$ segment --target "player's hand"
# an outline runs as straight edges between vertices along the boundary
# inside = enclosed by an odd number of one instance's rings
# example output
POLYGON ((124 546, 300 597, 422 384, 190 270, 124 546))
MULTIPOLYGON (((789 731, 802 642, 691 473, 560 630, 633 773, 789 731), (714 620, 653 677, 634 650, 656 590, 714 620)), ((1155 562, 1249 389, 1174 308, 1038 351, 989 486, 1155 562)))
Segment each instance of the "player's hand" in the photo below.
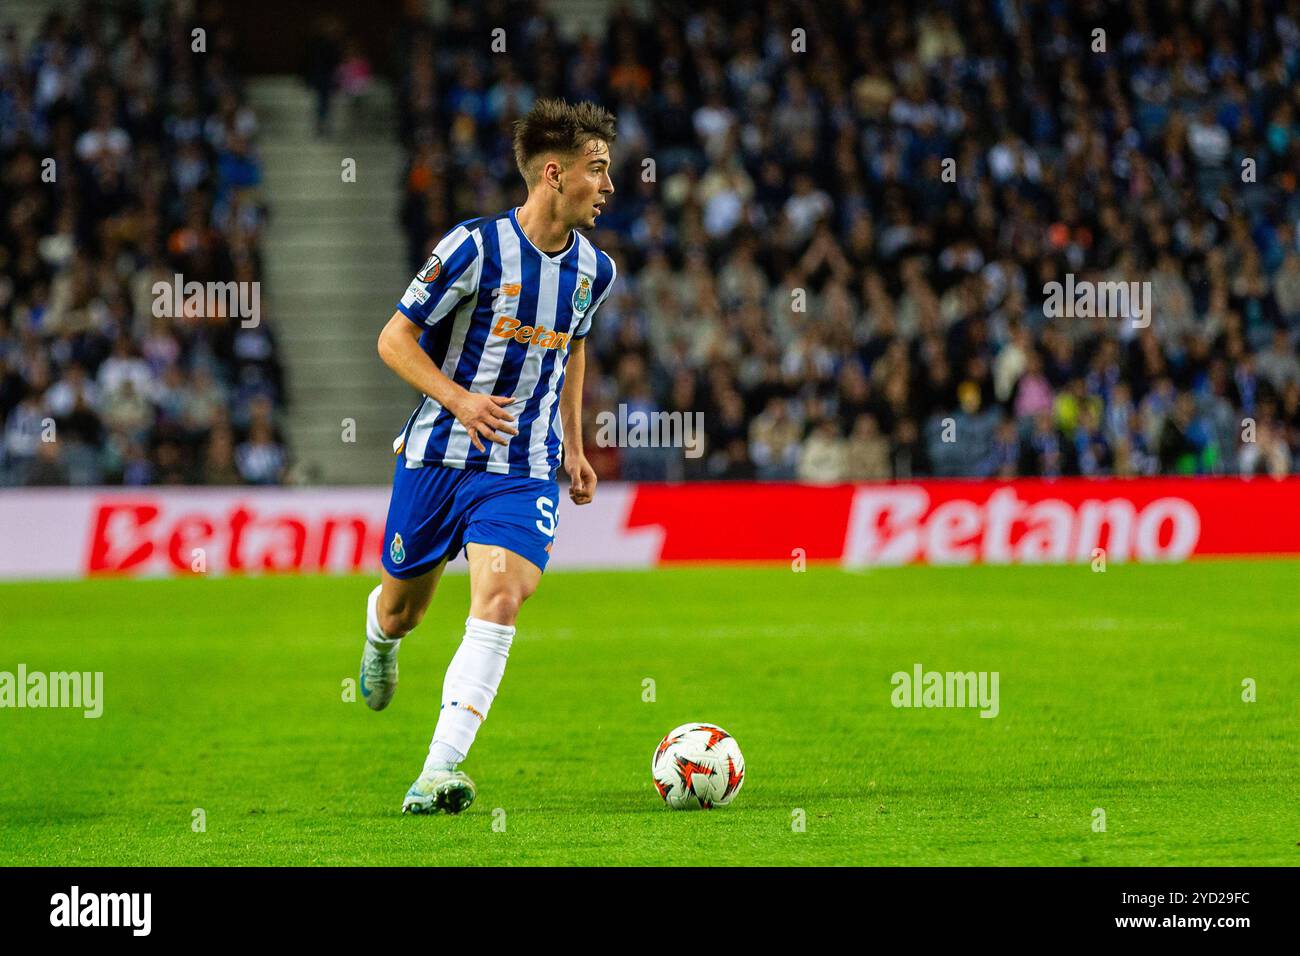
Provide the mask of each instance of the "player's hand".
POLYGON ((563 460, 565 469, 570 479, 569 496, 575 505, 584 505, 592 501, 597 483, 596 473, 584 456, 580 455, 573 456, 565 455, 563 460))
POLYGON ((465 391, 452 410, 456 418, 466 429, 475 448, 481 452, 485 451, 482 438, 498 444, 506 445, 508 440, 497 433, 504 432, 509 435, 518 435, 518 430, 510 422, 514 421, 514 416, 504 411, 505 407, 515 403, 515 398, 508 396, 501 396, 465 391))

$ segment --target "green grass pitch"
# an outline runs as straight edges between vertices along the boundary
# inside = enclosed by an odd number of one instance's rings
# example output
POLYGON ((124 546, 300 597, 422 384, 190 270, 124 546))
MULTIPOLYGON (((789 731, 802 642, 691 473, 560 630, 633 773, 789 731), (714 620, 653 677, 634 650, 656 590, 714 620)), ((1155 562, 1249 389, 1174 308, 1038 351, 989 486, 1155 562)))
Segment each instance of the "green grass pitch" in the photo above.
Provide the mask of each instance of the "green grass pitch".
POLYGON ((369 577, 114 581, 0 585, 0 669, 104 671, 105 710, 98 721, 69 710, 0 710, 0 865, 696 865, 1227 865, 1300 863, 1300 786, 1296 768, 1300 688, 1300 562, 1245 561, 1153 566, 881 569, 875 571, 685 568, 642 573, 550 573, 524 611, 502 690, 466 766, 480 788, 477 803, 460 817, 402 817, 400 800, 420 767, 436 718, 441 680, 467 614, 468 578, 447 577, 427 617, 401 650, 401 685, 391 707, 380 715, 342 699, 344 679, 356 678, 369 577), (747 783, 732 807, 675 813, 662 805, 650 781, 649 755, 665 731, 691 719, 717 722, 734 734, 748 759, 747 783), (999 671, 1000 715, 982 720, 975 710, 893 708, 890 676, 919 662, 928 670, 999 671), (1242 701, 1245 678, 1256 681, 1257 701, 1242 701), (1105 811, 1105 832, 1094 832, 1094 808, 1105 811), (643 701, 646 678, 654 680, 654 702, 643 701), (191 825, 201 807, 207 829, 191 825))

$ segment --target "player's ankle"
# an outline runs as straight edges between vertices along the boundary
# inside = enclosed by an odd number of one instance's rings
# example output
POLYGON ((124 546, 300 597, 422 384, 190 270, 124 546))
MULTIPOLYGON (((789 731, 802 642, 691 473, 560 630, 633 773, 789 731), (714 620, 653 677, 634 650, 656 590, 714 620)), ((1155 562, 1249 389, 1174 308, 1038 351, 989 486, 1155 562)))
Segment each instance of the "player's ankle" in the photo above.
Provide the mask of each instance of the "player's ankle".
POLYGON ((449 772, 454 771, 459 763, 465 759, 465 755, 450 745, 436 740, 431 746, 424 767, 424 772, 444 771, 449 772))
POLYGON ((387 655, 397 651, 400 645, 402 638, 377 639, 372 636, 367 636, 367 643, 381 655, 387 655))

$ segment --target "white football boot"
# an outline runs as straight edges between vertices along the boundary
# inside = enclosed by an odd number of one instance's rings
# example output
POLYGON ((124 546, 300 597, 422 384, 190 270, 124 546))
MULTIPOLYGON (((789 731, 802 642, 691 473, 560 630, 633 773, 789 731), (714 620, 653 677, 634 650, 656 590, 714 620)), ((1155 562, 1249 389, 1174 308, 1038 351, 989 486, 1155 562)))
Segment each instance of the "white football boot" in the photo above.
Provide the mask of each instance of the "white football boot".
POLYGON ((403 802, 402 813, 429 814, 439 812, 457 814, 468 808, 474 801, 476 794, 475 784, 464 772, 457 770, 433 770, 423 772, 408 790, 403 802))
POLYGON ((395 648, 386 655, 379 653, 367 639, 360 667, 360 691, 368 706, 375 711, 383 710, 390 702, 395 692, 398 680, 397 649, 395 648))

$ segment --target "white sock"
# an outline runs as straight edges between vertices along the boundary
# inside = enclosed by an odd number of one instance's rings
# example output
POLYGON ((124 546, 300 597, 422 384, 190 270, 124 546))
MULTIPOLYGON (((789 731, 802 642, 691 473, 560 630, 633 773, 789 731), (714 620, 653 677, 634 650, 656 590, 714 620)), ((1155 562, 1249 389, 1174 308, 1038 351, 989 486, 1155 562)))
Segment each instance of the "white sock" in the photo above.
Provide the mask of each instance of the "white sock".
POLYGON ((397 650, 400 644, 401 638, 389 638, 380 627, 377 615, 377 602, 383 586, 379 584, 369 595, 367 605, 366 630, 368 642, 381 654, 385 655, 397 650))
POLYGON ((454 770, 459 763, 464 760, 465 755, 448 744, 435 740, 431 745, 424 766, 424 772, 435 770, 443 770, 447 771, 454 770))
POLYGON ((467 619, 465 635, 448 668, 443 685, 441 710, 426 767, 459 762, 469 751, 479 728, 487 716, 503 675, 516 628, 471 617, 467 619))

